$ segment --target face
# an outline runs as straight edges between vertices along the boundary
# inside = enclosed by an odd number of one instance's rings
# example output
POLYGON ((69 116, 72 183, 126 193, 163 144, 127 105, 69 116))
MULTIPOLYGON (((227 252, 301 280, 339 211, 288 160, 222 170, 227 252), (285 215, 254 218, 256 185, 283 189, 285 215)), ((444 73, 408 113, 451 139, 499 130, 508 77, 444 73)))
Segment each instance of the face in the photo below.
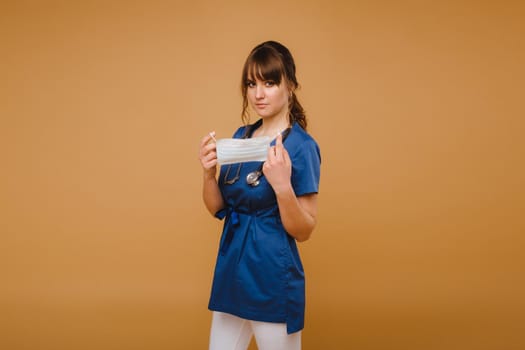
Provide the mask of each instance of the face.
POLYGON ((249 79, 247 83, 247 98, 254 111, 262 118, 287 117, 288 111, 288 106, 289 92, 284 81, 281 81, 280 85, 278 85, 272 81, 265 81, 257 79, 249 79))

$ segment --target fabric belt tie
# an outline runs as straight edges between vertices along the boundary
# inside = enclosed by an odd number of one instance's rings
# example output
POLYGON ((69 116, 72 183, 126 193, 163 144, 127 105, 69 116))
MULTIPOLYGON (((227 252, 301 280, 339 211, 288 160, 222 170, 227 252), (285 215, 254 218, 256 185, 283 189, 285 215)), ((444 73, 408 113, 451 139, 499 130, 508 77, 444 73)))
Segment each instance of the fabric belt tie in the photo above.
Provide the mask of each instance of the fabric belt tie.
MULTIPOLYGON (((278 207, 275 205, 270 207, 259 210, 256 210, 252 212, 248 212, 230 207, 225 208, 216 214, 216 218, 217 217, 221 219, 226 217, 225 236, 220 249, 221 254, 224 255, 227 251, 233 239, 234 234, 235 230, 240 224, 239 214, 251 216, 249 218, 254 218, 260 216, 264 216, 274 212, 278 207)), ((256 241, 256 228, 253 228, 254 241, 256 241)))
POLYGON ((228 208, 227 212, 227 216, 226 216, 228 221, 226 229, 226 234, 222 246, 221 250, 221 254, 225 254, 230 244, 233 239, 234 233, 234 227, 240 226, 239 225, 239 217, 238 213, 231 208, 228 208))

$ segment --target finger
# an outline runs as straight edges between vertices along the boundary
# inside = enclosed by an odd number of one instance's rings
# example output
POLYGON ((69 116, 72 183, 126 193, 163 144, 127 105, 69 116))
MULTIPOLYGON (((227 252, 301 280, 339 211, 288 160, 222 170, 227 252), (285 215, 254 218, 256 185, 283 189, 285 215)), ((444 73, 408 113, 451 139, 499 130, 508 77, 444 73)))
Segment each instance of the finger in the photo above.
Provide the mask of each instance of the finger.
POLYGON ((208 143, 211 138, 211 136, 209 135, 204 136, 201 140, 200 144, 200 148, 201 148, 208 143))
POLYGON ((201 146, 201 148, 209 142, 210 142, 210 140, 214 139, 215 133, 215 131, 213 131, 211 132, 202 138, 200 146, 201 146))
POLYGON ((265 161, 263 164, 262 171, 265 176, 267 175, 267 172, 270 167, 269 163, 267 162, 269 161, 265 161))
POLYGON ((201 159, 202 166, 207 169, 211 168, 217 165, 217 160, 216 153, 214 152, 212 152, 201 159))
POLYGON ((211 160, 205 163, 204 166, 206 169, 210 169, 216 166, 217 164, 217 159, 212 159, 214 160, 211 160))
POLYGON ((282 135, 280 132, 277 136, 275 146, 275 154, 277 159, 279 160, 283 159, 283 148, 282 139, 282 135))
POLYGON ((290 165, 291 164, 291 160, 289 154, 285 148, 283 146, 283 155, 284 161, 286 165, 290 165))
POLYGON ((199 151, 199 156, 202 157, 206 156, 208 154, 213 151, 213 153, 216 149, 216 144, 214 143, 210 143, 208 144, 204 144, 199 151))
POLYGON ((216 149, 216 144, 212 142, 213 143, 210 143, 204 146, 203 149, 206 152, 204 153, 209 153, 211 151, 215 151, 216 149))
POLYGON ((216 159, 217 157, 217 155, 215 151, 212 151, 210 152, 205 155, 204 155, 203 159, 206 161, 208 161, 212 159, 216 159))

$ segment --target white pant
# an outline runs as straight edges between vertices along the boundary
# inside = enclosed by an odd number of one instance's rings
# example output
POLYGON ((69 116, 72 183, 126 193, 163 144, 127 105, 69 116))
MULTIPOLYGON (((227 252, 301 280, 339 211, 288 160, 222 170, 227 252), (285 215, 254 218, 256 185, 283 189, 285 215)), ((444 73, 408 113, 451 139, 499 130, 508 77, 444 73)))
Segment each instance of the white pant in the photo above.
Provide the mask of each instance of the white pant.
POLYGON ((214 311, 212 321, 209 350, 245 350, 248 348, 252 335, 254 335, 259 350, 301 350, 301 332, 297 332, 292 334, 287 334, 286 323, 278 323, 262 322, 243 319, 230 314, 214 311))

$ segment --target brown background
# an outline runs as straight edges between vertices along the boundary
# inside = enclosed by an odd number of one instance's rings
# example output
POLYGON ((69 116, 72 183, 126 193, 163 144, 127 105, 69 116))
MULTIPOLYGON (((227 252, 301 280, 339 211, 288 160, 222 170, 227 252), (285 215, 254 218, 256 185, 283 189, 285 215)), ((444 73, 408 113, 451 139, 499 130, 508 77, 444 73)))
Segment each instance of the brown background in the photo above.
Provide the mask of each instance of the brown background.
POLYGON ((201 201, 201 170, 197 158, 198 141, 208 132, 215 129, 219 137, 228 137, 240 123, 239 75, 245 57, 255 45, 270 38, 288 45, 297 60, 300 94, 310 120, 310 130, 321 146, 323 163, 319 203, 319 223, 310 241, 300 245, 307 274, 307 316, 303 342, 306 349, 524 349, 525 317, 524 251, 525 168, 524 164, 525 12, 521 1, 239 1, 221 2, 195 0, 187 2, 48 2, 4 1, 0 6, 0 156, 0 348, 8 350, 29 349, 206 349, 211 315, 206 308, 221 223, 208 215, 201 201))

